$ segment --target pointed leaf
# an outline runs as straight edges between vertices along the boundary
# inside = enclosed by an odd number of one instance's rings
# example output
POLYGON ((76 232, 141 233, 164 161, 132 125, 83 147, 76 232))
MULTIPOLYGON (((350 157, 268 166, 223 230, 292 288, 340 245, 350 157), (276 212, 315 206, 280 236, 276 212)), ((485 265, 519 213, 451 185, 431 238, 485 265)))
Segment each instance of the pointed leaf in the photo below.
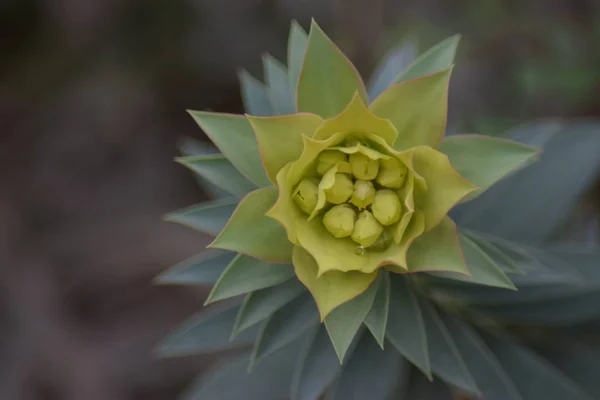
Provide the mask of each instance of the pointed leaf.
POLYGON ((455 135, 444 140, 440 146, 439 150, 448 156, 452 165, 460 174, 479 187, 477 191, 469 195, 468 199, 476 197, 499 180, 516 170, 536 160, 539 154, 536 148, 508 140, 477 135, 455 135))
POLYGON ((235 253, 217 250, 206 250, 201 253, 182 262, 168 269, 155 278, 156 283, 164 284, 193 285, 214 284, 235 256, 235 253))
POLYGON ((461 230, 460 234, 468 237, 498 265, 505 271, 509 273, 521 274, 525 273, 520 268, 516 259, 511 256, 513 254, 504 251, 497 245, 476 234, 472 234, 471 231, 461 230))
POLYGON ((437 277, 442 278, 475 284, 502 288, 516 290, 515 286, 508 276, 504 272, 477 244, 468 237, 464 235, 459 235, 467 264, 471 273, 469 276, 448 272, 431 273, 437 277))
POLYGON ((308 38, 308 43, 298 83, 297 94, 297 101, 298 111, 315 113, 325 118, 330 118, 340 113, 348 104, 357 91, 363 102, 367 102, 367 97, 363 83, 360 76, 352 64, 313 20, 308 38))
POLYGON ((448 92, 449 81, 452 69, 447 69, 435 74, 393 85, 376 98, 370 106, 370 110, 378 116, 385 119, 389 119, 396 128, 398 136, 393 148, 403 150, 421 145, 425 145, 437 148, 442 140, 446 127, 448 92))
POLYGON ((494 354, 486 345, 476 331, 465 322, 446 313, 442 313, 441 317, 454 342, 458 348, 465 363, 483 396, 487 400, 525 400, 519 393, 511 379, 496 358, 494 354))
POLYGON ((454 400, 454 399, 449 387, 442 381, 438 379, 431 381, 424 375, 418 371, 414 370, 411 373, 410 380, 407 386, 406 391, 403 397, 399 397, 403 400, 422 400, 454 400))
POLYGON ((365 320, 365 324, 381 347, 383 349, 388 318, 390 298, 390 280, 389 273, 383 269, 379 274, 379 280, 377 292, 374 299, 372 307, 365 320))
POLYGON ((358 271, 342 272, 338 271, 330 271, 318 276, 318 268, 314 259, 310 254, 300 247, 296 246, 293 252, 293 262, 298 279, 304 284, 311 293, 317 304, 321 317, 321 321, 325 319, 333 309, 363 293, 377 277, 377 271, 370 274, 366 274, 358 271))
POLYGON ((294 105, 296 108, 295 100, 297 85, 305 54, 308 42, 308 36, 304 29, 299 25, 297 21, 292 21, 288 41, 288 74, 290 82, 290 87, 294 97, 294 105))
POLYGON ((317 127, 322 124, 322 119, 315 114, 303 113, 277 117, 255 117, 249 116, 248 119, 252 126, 256 135, 259 146, 261 157, 269 178, 272 182, 276 183, 276 177, 278 173, 286 164, 299 158, 303 150, 303 135, 312 136, 317 127))
POLYGON ((268 54, 263 57, 263 62, 265 74, 265 79, 267 87, 267 93, 272 105, 273 115, 282 115, 293 114, 295 111, 295 94, 290 87, 287 69, 277 60, 268 54))
POLYGON ((240 172, 258 186, 269 186, 270 183, 262 166, 254 133, 247 119, 243 116, 239 115, 193 111, 189 111, 190 114, 201 128, 212 141, 240 172))
POLYGON ((219 248, 239 252, 263 260, 279 263, 285 263, 291 261, 292 244, 288 240, 283 226, 265 215, 275 202, 277 198, 277 187, 268 187, 257 190, 247 195, 239 204, 225 227, 209 247, 219 248))
POLYGON ((307 295, 303 295, 283 307, 277 311, 266 321, 262 327, 255 344, 252 355, 252 366, 256 365, 269 356, 290 343, 302 335, 309 329, 318 324, 318 316, 317 311, 311 298, 307 295))
POLYGON ((420 56, 405 70, 397 77, 396 81, 399 82, 438 72, 448 68, 453 65, 456 52, 460 39, 460 35, 454 35, 435 45, 420 56))
POLYGON ((258 290, 277 285, 293 278, 295 274, 292 264, 275 264, 259 260, 240 254, 233 259, 214 286, 206 301, 206 304, 258 290))
POLYGON ((207 181, 231 194, 241 198, 251 191, 256 189, 257 187, 240 173, 223 155, 209 155, 205 156, 200 156, 184 157, 175 159, 180 163, 188 168, 207 181))
POLYGON ((416 44, 411 40, 404 40, 401 44, 393 48, 386 54, 373 73, 369 81, 368 88, 369 100, 373 100, 395 82, 399 74, 414 61, 417 55, 417 51, 416 44))
POLYGON ((331 400, 344 400, 387 399, 398 384, 398 378, 408 366, 404 360, 397 352, 390 349, 385 351, 380 348, 376 341, 368 334, 363 334, 347 365, 343 369, 342 373, 332 395, 328 396, 331 400))
POLYGON ((297 364, 293 379, 291 393, 291 400, 317 400, 340 373, 342 368, 324 326, 320 326, 311 336, 307 337, 307 341, 297 364))
POLYGON ((289 392, 293 371, 298 353, 298 346, 289 346, 285 350, 280 352, 259 366, 249 374, 247 370, 249 358, 244 356, 234 360, 220 363, 208 372, 201 375, 184 393, 181 400, 282 400, 289 392))
MULTIPOLYGON (((188 157, 214 155, 219 155, 219 150, 209 141, 203 141, 187 137, 182 139, 178 146, 182 155, 188 157)), ((204 178, 198 175, 195 175, 196 180, 201 188, 206 191, 210 198, 215 199, 230 197, 230 194, 209 182, 204 178)))
POLYGON ((224 228, 237 205, 238 199, 227 198, 206 202, 169 213, 164 218, 165 221, 178 223, 196 230, 207 233, 212 235, 216 235, 224 228))
POLYGON ((252 76, 247 71, 241 70, 238 75, 240 81, 242 97, 246 113, 257 116, 266 116, 275 115, 269 99, 265 85, 252 76))
POLYGON ((275 312, 305 292, 304 286, 298 280, 294 279, 279 285, 255 291, 249 294, 244 301, 237 316, 234 329, 234 334, 241 332, 268 318, 275 312))
POLYGON ((245 346, 253 342, 257 334, 258 329, 251 329, 238 336, 232 341, 229 340, 230 335, 239 306, 235 305, 226 305, 228 306, 211 307, 194 316, 189 319, 167 336, 157 349, 159 356, 164 357, 184 356, 194 354, 210 353, 227 349, 245 346))
POLYGON ((501 338, 490 335, 485 335, 485 341, 503 366, 505 370, 511 377, 524 399, 540 398, 546 400, 562 400, 567 399, 592 400, 591 396, 586 393, 576 384, 545 360, 526 348, 506 338, 501 338))
POLYGON ((391 276, 390 309, 386 333, 386 337, 396 349, 425 374, 431 377, 431 371, 426 332, 422 314, 416 297, 412 289, 402 276, 391 276))
POLYGON ((420 303, 427 333, 428 344, 430 351, 431 368, 435 375, 436 375, 449 384, 454 386, 471 395, 480 395, 479 390, 467 368, 461 356, 460 352, 456 346, 446 327, 432 304, 425 300, 421 300, 420 303))
POLYGON ((431 271, 448 271, 467 276, 470 274, 469 269, 466 265, 455 224, 449 217, 445 217, 443 221, 437 226, 428 232, 417 238, 408 251, 408 263, 410 272, 431 271))
POLYGON ((343 304, 332 311, 324 321, 327 330, 335 350, 341 362, 344 358, 345 354, 372 307, 375 296, 378 290, 378 286, 379 280, 376 280, 367 290, 353 299, 343 304))

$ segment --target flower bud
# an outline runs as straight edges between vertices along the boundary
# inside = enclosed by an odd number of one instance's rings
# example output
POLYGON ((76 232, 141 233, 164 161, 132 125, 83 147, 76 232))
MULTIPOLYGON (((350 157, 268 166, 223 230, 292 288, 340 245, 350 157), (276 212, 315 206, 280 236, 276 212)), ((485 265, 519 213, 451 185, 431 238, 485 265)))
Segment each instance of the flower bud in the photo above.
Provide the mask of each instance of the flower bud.
POLYGON ((301 210, 308 214, 312 213, 316 206, 318 197, 318 188, 317 184, 313 181, 308 179, 303 179, 299 184, 296 189, 293 196, 295 203, 299 206, 301 210))
POLYGON ((353 175, 358 179, 363 180, 370 180, 375 179, 378 173, 379 169, 379 160, 374 160, 365 155, 361 153, 357 152, 350 155, 349 160, 353 175))
POLYGON ((398 160, 393 158, 386 160, 381 160, 380 167, 376 180, 379 185, 393 189, 398 189, 403 186, 409 169, 402 163, 398 160))
POLYGON ((323 223, 326 229, 336 238, 342 238, 350 236, 354 229, 356 218, 356 213, 349 205, 343 204, 332 207, 323 217, 323 223))
POLYGON ((354 183, 354 187, 350 202, 356 206, 360 209, 364 209, 373 202, 375 191, 374 187, 371 181, 358 180, 354 183))
POLYGON ((349 175, 341 173, 336 173, 334 182, 333 186, 325 191, 326 200, 334 204, 341 204, 347 201, 350 197, 352 193, 353 189, 353 183, 349 175))
POLYGON ((399 221, 402 213, 402 207, 398 196, 393 190, 386 189, 376 191, 374 200, 371 209, 375 218, 383 225, 385 226, 393 224, 399 221))
POLYGON ((317 161, 317 165, 316 169, 318 174, 322 176, 323 175, 339 162, 347 161, 347 156, 343 152, 336 150, 326 150, 321 152, 319 156, 317 161))
POLYGON ((369 211, 364 210, 359 215, 354 227, 351 237, 352 240, 362 246, 367 247, 371 245, 379 238, 383 231, 383 227, 374 217, 369 211))

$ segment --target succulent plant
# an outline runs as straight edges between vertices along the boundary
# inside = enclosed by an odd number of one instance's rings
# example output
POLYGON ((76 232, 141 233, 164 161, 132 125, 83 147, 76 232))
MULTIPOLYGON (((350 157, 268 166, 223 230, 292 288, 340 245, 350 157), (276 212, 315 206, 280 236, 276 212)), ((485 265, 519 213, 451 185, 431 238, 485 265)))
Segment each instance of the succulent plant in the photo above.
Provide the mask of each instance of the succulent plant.
MULTIPOLYGON (((536 226, 521 227, 538 209, 524 213, 527 195, 537 198, 544 193, 524 194, 531 182, 541 179, 530 171, 547 171, 546 158, 495 184, 514 171, 535 162, 541 145, 563 139, 554 124, 543 123, 521 129, 505 138, 445 134, 448 87, 459 37, 451 37, 430 49, 406 67, 396 59, 401 49, 388 55, 366 88, 353 66, 313 20, 309 34, 294 22, 289 39, 287 68, 272 57, 264 57, 266 85, 244 72, 240 76, 247 115, 191 111, 192 116, 219 150, 219 154, 204 154, 198 144, 187 144, 180 162, 194 171, 203 182, 218 188, 216 200, 169 214, 168 219, 216 236, 209 249, 158 277, 161 283, 214 284, 206 304, 226 300, 201 312, 167 338, 159 351, 167 356, 235 349, 252 349, 222 363, 191 387, 185 399, 292 399, 297 400, 332 399, 444 399, 452 394, 474 399, 591 399, 600 396, 597 383, 592 392, 573 369, 564 371, 524 343, 545 324, 562 324, 600 316, 597 306, 576 318, 578 302, 600 301, 600 255, 547 246, 545 241, 591 178, 589 163, 581 162, 581 174, 590 174, 562 200, 562 208, 536 226), (518 236, 538 230, 544 233, 534 237, 518 236)), ((600 151, 598 136, 586 135, 587 152, 600 151)), ((561 169, 560 179, 579 164, 561 169)), ((571 151, 564 143, 559 153, 571 151)))

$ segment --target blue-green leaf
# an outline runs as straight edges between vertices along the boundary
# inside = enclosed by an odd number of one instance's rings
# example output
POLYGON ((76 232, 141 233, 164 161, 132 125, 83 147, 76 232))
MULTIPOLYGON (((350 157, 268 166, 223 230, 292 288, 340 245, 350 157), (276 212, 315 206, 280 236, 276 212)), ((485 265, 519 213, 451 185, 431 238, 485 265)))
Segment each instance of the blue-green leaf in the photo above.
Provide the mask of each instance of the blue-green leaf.
POLYGON ((382 400, 388 399, 393 390, 397 389, 399 377, 406 376, 408 365, 402 356, 392 349, 382 350, 374 339, 365 332, 360 339, 357 346, 348 362, 344 367, 341 375, 333 390, 327 396, 327 400, 363 400, 367 399, 382 400))
POLYGON ((275 264, 253 258, 245 255, 239 254, 233 259, 214 286, 205 304, 220 300, 233 297, 260 289, 277 285, 291 279, 295 276, 294 269, 291 264, 275 264))
POLYGON ((520 395, 512 381, 496 358, 494 354, 486 345, 476 331, 465 322, 449 315, 444 312, 441 317, 450 335, 460 352, 461 356, 470 372, 483 396, 487 400, 526 400, 520 395))
POLYGON ((183 261, 168 269, 155 278, 156 283, 164 284, 193 285, 214 284, 235 256, 236 253, 218 250, 206 250, 201 253, 184 261, 183 261))
POLYGON ((262 321, 268 318, 275 312, 296 298, 305 291, 305 287, 296 279, 292 279, 287 282, 271 287, 255 291, 249 294, 244 301, 237 316, 233 334, 237 334, 262 321))
POLYGON ((241 70, 238 75, 240 81, 242 98, 246 113, 255 116, 270 116, 274 115, 273 109, 265 85, 252 76, 245 70, 241 70))
POLYGON ((434 373, 446 382, 472 395, 480 395, 479 390, 467 368, 462 358, 460 353, 448 331, 433 305, 425 300, 421 300, 420 303, 423 317, 425 322, 428 344, 430 351, 431 368, 434 373))
POLYGON ((252 365, 256 365, 269 356, 290 343, 302 335, 309 329, 318 324, 318 315, 316 307, 310 295, 305 294, 281 308, 273 314, 266 320, 261 329, 255 344, 252 355, 252 365))
POLYGON ((321 326, 308 336, 300 356, 294 374, 291 390, 291 400, 317 400, 332 383, 339 374, 342 368, 328 335, 324 327, 321 326))
POLYGON ((415 60, 412 64, 399 74, 395 81, 399 82, 438 72, 446 69, 452 66, 460 39, 460 35, 454 35, 437 44, 425 52, 415 60))
POLYGON ((377 66, 371 77, 367 86, 370 102, 395 82, 399 74, 414 61, 417 55, 417 50, 415 42, 407 39, 397 46, 393 48, 388 52, 377 66))
POLYGON ((548 362, 533 352, 507 338, 501 338, 490 335, 484 335, 485 340, 488 346, 494 353, 506 371, 510 376, 524 399, 563 400, 567 399, 580 400, 592 400, 591 396, 583 391, 580 387, 548 362))
POLYGON ((244 196, 251 191, 256 189, 257 187, 240 173, 223 155, 212 155, 185 157, 175 159, 180 163, 185 166, 210 183, 240 198, 244 196))
POLYGON ((308 35, 300 25, 296 21, 292 21, 288 41, 288 53, 287 57, 288 67, 288 73, 291 91, 294 96, 294 107, 295 105, 295 98, 298 81, 308 41, 308 35))
POLYGON ((374 299, 377 292, 380 280, 377 280, 370 285, 368 289, 356 297, 336 308, 328 314, 324 321, 327 330, 337 354, 341 362, 344 358, 345 354, 359 329, 362 325, 373 304, 374 299))
POLYGON ((175 222, 199 231, 215 236, 224 228, 236 207, 239 200, 234 198, 228 198, 206 202, 183 209, 172 212, 165 216, 164 220, 171 222, 175 222))
POLYGON ((390 309, 386 332, 386 337, 398 351, 428 376, 431 376, 431 371, 426 332, 422 314, 415 294, 404 278, 400 276, 391 276, 390 309))
POLYGON ((295 98, 289 83, 288 73, 285 66, 271 56, 267 54, 263 57, 264 70, 265 72, 265 79, 267 87, 267 93, 272 106, 274 115, 282 115, 293 114, 295 111, 295 98))
POLYGON ((383 349, 384 346, 385 334, 387 326, 390 298, 390 279, 389 274, 386 270, 381 270, 378 279, 379 280, 377 293, 376 293, 371 310, 365 319, 365 324, 376 340, 383 349))
POLYGON ((232 341, 229 340, 230 335, 239 306, 235 305, 228 305, 221 307, 212 307, 194 316, 189 319, 167 336, 167 337, 159 346, 157 351, 160 356, 184 356, 194 354, 210 353, 230 348, 234 348, 248 345, 254 340, 259 330, 255 329, 249 330, 238 336, 232 341))
POLYGON ((190 114, 206 134, 221 151, 241 173, 258 186, 270 186, 271 184, 262 166, 255 135, 253 129, 245 116, 229 114, 194 111, 189 111, 190 114))
POLYGON ((244 356, 231 361, 222 362, 208 372, 204 374, 186 390, 181 399, 186 400, 283 400, 289 392, 293 371, 298 353, 298 346, 289 346, 284 350, 278 353, 255 369, 249 375, 247 368, 250 357, 244 356))

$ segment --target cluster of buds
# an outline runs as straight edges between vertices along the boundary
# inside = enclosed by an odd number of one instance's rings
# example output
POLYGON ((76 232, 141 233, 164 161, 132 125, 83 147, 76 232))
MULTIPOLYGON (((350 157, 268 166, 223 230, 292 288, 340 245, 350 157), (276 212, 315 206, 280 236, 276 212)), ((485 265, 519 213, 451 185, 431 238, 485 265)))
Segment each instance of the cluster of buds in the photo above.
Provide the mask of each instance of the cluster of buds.
POLYGON ((356 253, 361 255, 365 250, 380 251, 387 249, 392 237, 391 227, 400 221, 403 211, 402 204, 404 200, 400 191, 406 180, 408 169, 401 161, 391 156, 385 155, 374 149, 372 144, 354 139, 345 140, 345 146, 322 151, 317 158, 315 168, 310 170, 312 175, 304 177, 296 187, 293 198, 301 210, 311 218, 320 217, 324 226, 331 235, 339 239, 349 238, 357 244, 356 253), (321 187, 325 202, 319 202, 319 187, 321 187))

